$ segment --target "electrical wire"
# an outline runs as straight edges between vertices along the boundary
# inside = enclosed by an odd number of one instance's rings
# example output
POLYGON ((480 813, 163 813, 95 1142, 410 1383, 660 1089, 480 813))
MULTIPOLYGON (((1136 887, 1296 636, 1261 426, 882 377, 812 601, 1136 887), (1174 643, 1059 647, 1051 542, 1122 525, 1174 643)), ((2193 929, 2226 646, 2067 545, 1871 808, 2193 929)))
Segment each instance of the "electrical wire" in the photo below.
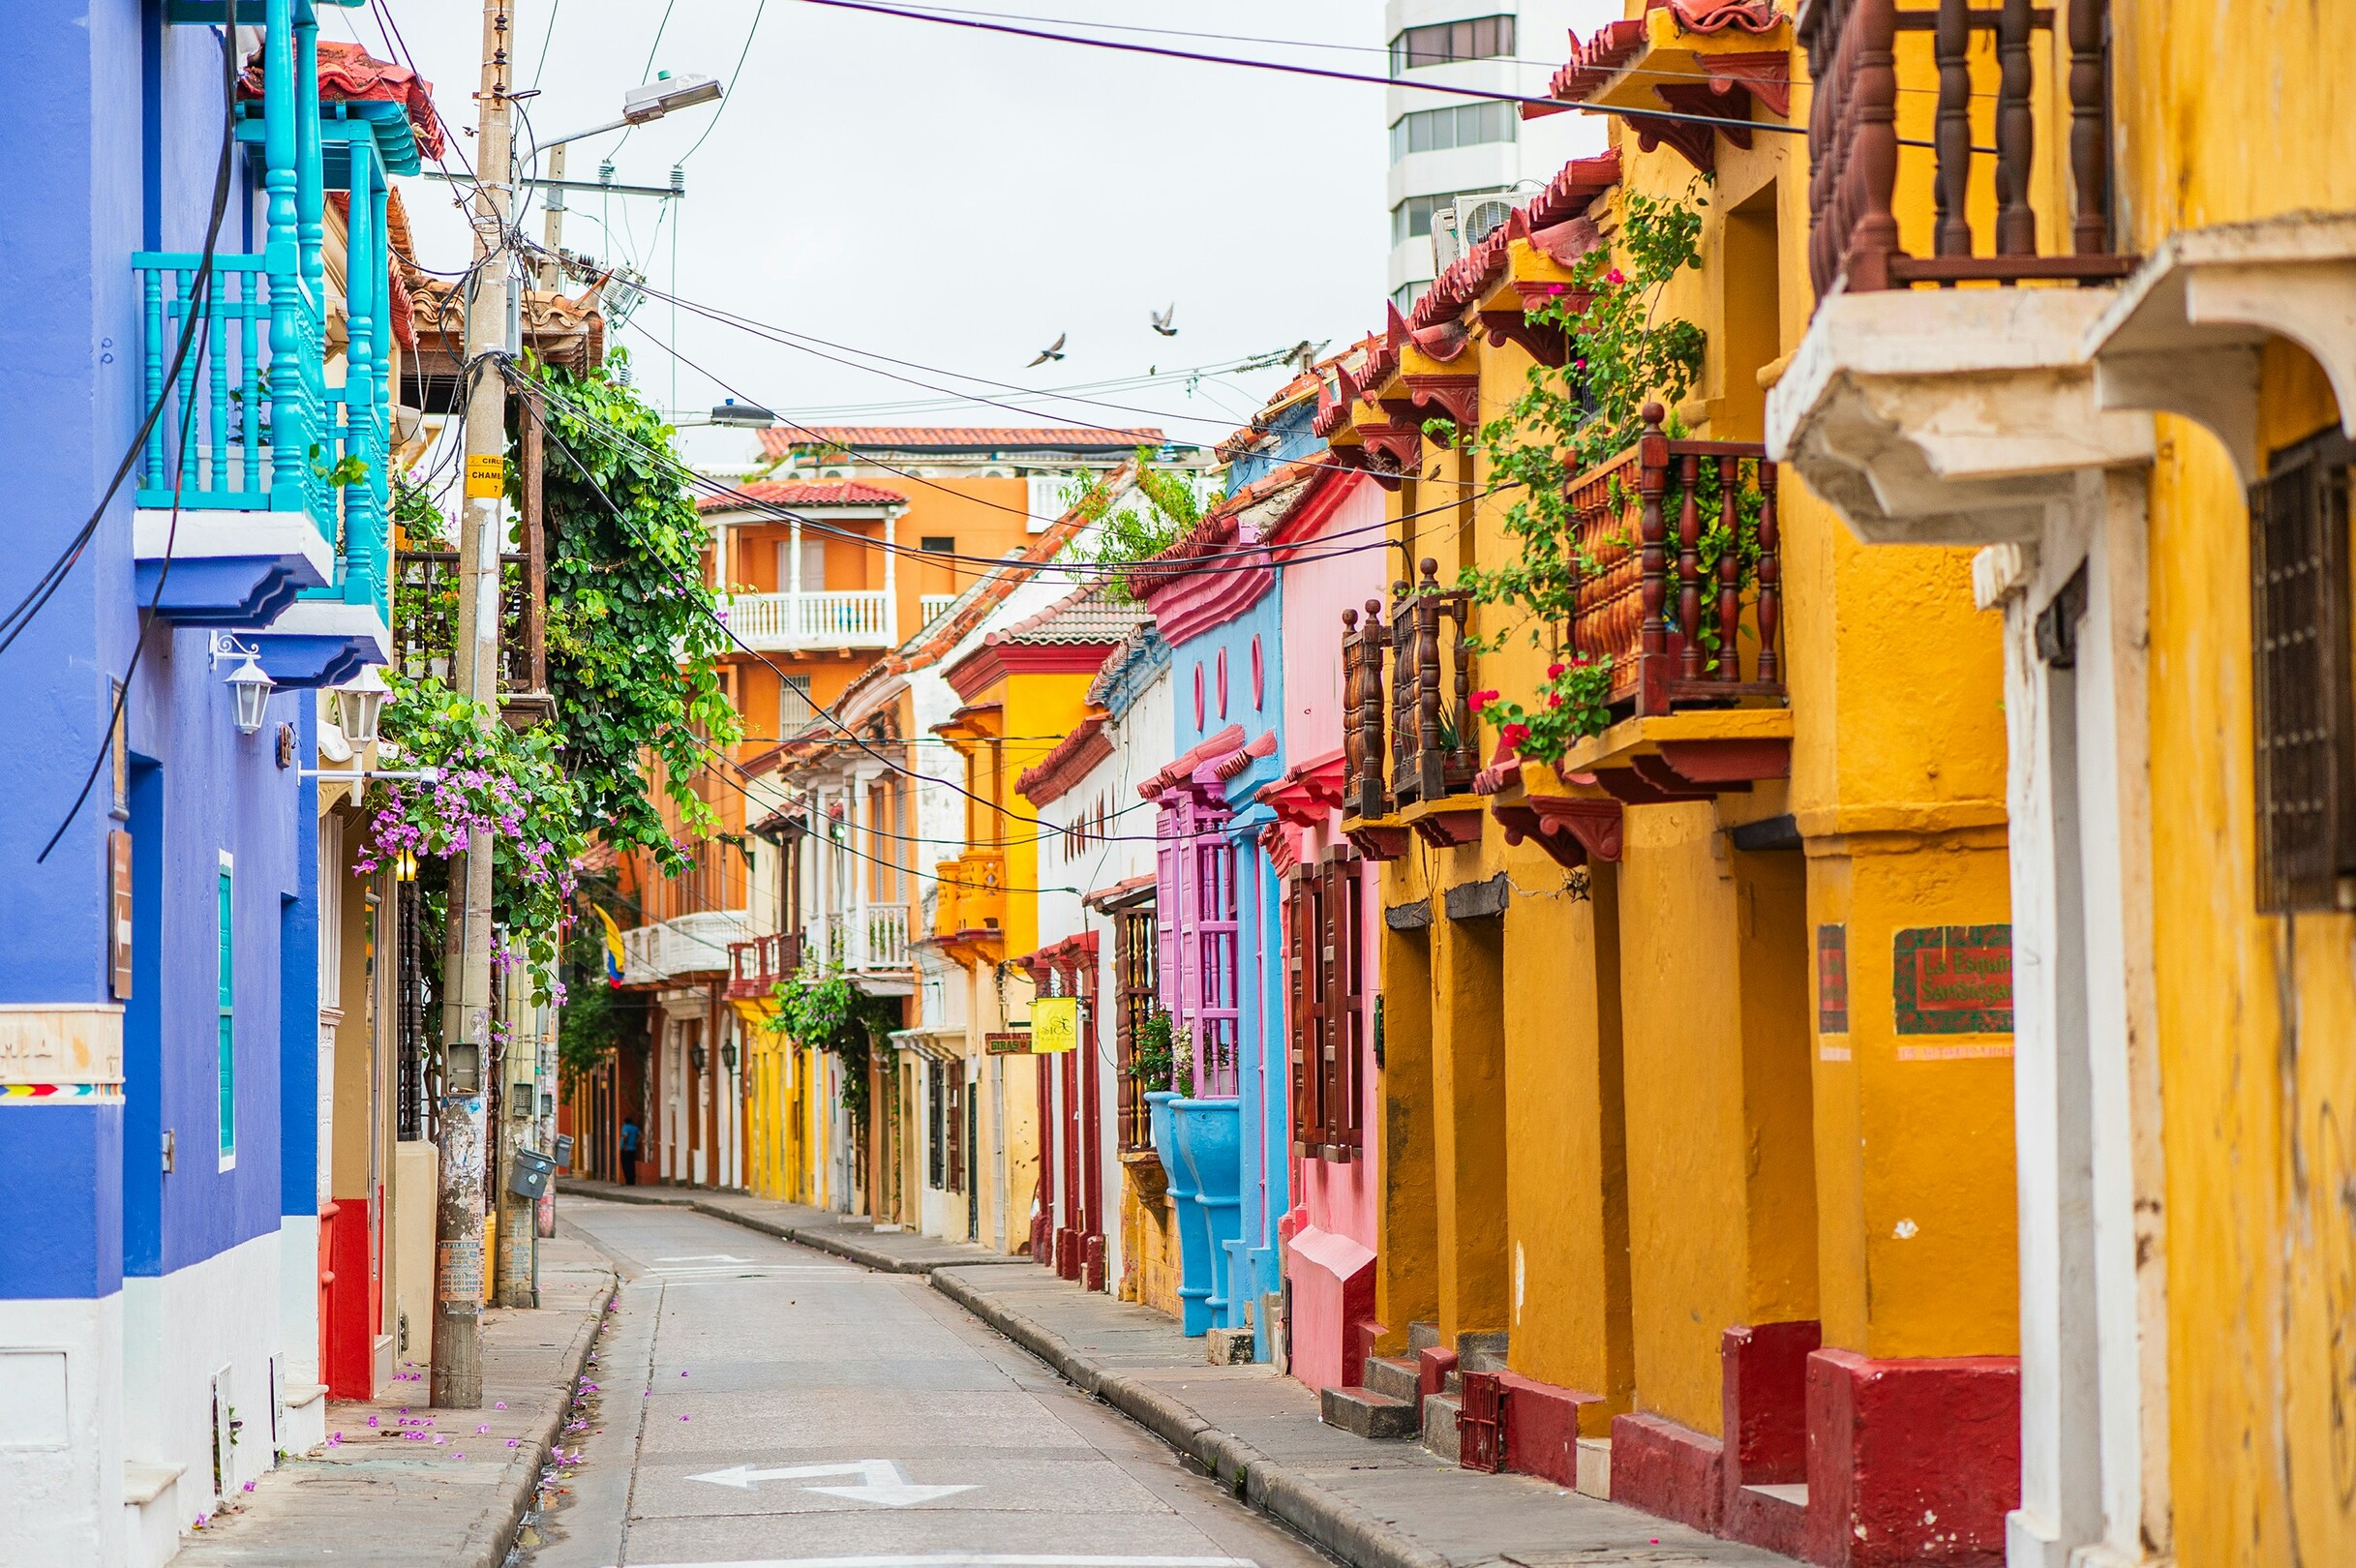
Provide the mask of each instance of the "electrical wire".
MULTIPOLYGON (((196 420, 184 416, 176 455, 171 511, 156 584, 120 681, 115 683, 110 716, 82 785, 59 824, 34 859, 44 864, 81 809, 114 747, 114 739, 122 723, 131 684, 146 647, 145 629, 153 621, 170 574, 189 460, 196 420)), ((200 278, 189 309, 202 317, 196 350, 199 363, 210 347, 213 314, 210 308, 216 277, 212 259, 226 213, 235 139, 237 60, 235 46, 237 0, 226 0, 223 39, 225 128, 200 278)), ((123 477, 120 471, 100 507, 102 513, 123 477)), ((152 410, 146 428, 152 428, 157 414, 152 410)), ((145 430, 133 451, 144 443, 145 430)), ((256 417, 257 410, 248 410, 247 418, 256 417)))
MULTIPOLYGON (((5 651, 53 597, 82 555, 111 502, 138 462, 199 335, 199 317, 203 318, 202 335, 209 344, 209 309, 217 280, 215 262, 219 234, 226 212, 235 129, 233 43, 225 43, 225 54, 230 58, 231 96, 225 126, 208 230, 191 291, 183 296, 184 312, 179 339, 169 367, 163 376, 157 395, 92 512, 57 557, 0 621, 0 653, 5 651)), ((184 418, 184 424, 193 429, 194 420, 184 418)), ((230 15, 234 15, 235 0, 230 0, 230 15)))
POLYGON ((709 138, 731 103, 735 102, 736 90, 741 81, 743 69, 764 16, 768 0, 759 0, 738 61, 728 79, 730 91, 715 109, 698 138, 677 162, 682 167, 709 138))
POLYGON ((1539 106, 1551 111, 1574 110, 1645 120, 1669 120, 1772 133, 1807 135, 1806 126, 1661 110, 1623 108, 1483 88, 1424 82, 1405 83, 1389 76, 1314 66, 1197 52, 1146 44, 1084 37, 881 4, 873 0, 798 0, 798 3, 1108 50, 1389 87, 1407 86, 1418 92, 1539 106))
MULTIPOLYGON (((739 508, 799 524, 806 529, 869 548, 928 560, 968 562, 992 570, 1005 569, 1014 558, 993 558, 929 550, 878 540, 766 501, 698 473, 666 453, 644 444, 585 410, 553 388, 542 385, 540 394, 569 414, 659 466, 669 467, 689 488, 740 500, 739 508)), ((1159 568, 1143 562, 1095 560, 1082 558, 1023 562, 1033 570, 1099 574, 1099 582, 1153 569, 1187 575, 1273 570, 1390 547, 1401 542, 1386 538, 1367 544, 1314 552, 1295 548, 1282 559, 1273 558, 1274 550, 1285 548, 1259 543, 1229 550, 1205 551, 1159 568)), ((1330 532, 1323 539, 1387 530, 1390 523, 1453 510, 1519 485, 1514 481, 1395 518, 1330 532)))

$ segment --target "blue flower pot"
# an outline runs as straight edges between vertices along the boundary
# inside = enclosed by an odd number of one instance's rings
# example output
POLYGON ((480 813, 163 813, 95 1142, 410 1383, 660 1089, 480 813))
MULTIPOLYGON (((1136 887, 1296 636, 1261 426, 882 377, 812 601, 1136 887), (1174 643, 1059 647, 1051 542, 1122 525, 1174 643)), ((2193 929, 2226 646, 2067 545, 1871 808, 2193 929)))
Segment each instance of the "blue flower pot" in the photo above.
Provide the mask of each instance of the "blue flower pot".
MULTIPOLYGON (((1240 1236, 1241 1141, 1240 1105, 1235 1099, 1198 1100, 1175 1100, 1169 1107, 1179 1161, 1188 1190, 1181 1212, 1182 1289, 1185 1334, 1194 1337, 1226 1320, 1231 1292, 1226 1243, 1240 1236)), ((1175 1196, 1180 1177, 1172 1170, 1172 1191, 1175 1196)))

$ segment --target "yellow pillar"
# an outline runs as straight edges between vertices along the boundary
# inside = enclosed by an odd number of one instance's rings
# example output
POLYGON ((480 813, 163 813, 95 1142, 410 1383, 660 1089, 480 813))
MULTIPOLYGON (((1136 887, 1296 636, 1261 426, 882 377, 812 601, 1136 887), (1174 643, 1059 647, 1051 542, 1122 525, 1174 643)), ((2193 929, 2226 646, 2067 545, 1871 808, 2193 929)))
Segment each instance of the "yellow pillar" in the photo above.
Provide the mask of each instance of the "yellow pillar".
POLYGON ((1749 854, 1729 848, 1710 802, 1646 805, 1626 811, 1620 912, 1625 929, 1645 936, 1621 945, 1636 1406, 1705 1433, 1718 1435, 1721 1423, 1721 1341, 1727 1328, 1814 1319, 1817 1312, 1816 1241, 1802 858, 1794 853, 1749 854))
MULTIPOLYGON (((1375 1309, 1384 1332, 1378 1348, 1387 1355, 1405 1350, 1409 1323, 1438 1318, 1437 1254, 1432 1099, 1431 947, 1427 931, 1385 928, 1381 955, 1382 991, 1377 1037, 1381 1047, 1379 1141, 1381 1189, 1375 1309)), ((1386 874, 1386 890, 1396 880, 1386 874)))

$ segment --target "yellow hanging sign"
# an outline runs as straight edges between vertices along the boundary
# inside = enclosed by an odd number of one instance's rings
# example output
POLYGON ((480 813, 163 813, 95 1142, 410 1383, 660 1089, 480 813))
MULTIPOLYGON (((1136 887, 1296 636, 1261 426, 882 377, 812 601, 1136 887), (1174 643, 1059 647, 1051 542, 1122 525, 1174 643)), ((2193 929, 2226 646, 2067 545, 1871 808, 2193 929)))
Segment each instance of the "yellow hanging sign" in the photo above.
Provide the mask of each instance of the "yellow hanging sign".
POLYGON ((497 454, 468 456, 467 463, 466 495, 469 498, 498 498, 504 491, 504 459, 497 454))
POLYGON ((1079 1000, 1075 997, 1042 997, 1034 1000, 1032 1008, 1032 1048, 1035 1055, 1069 1052, 1077 1049, 1079 1031, 1079 1000))

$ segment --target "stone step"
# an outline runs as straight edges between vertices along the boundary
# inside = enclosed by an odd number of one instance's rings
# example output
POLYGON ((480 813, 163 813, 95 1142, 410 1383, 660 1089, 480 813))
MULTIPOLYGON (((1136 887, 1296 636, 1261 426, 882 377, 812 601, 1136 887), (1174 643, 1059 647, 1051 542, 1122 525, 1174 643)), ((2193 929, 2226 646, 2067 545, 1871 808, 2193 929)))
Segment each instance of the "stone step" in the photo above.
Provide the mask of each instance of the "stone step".
POLYGON ((1425 1398, 1421 1404, 1422 1427, 1421 1441, 1425 1449, 1451 1463, 1461 1462, 1461 1448, 1458 1420, 1462 1402, 1460 1396, 1453 1394, 1435 1394, 1425 1398))
POLYGON ((1611 1497, 1611 1441, 1607 1438, 1579 1437, 1577 1441, 1575 1480, 1575 1490, 1582 1494, 1608 1501, 1611 1497))
POLYGON ((1408 1357, 1380 1357, 1369 1359, 1365 1364, 1362 1380, 1366 1389, 1411 1404, 1420 1399, 1416 1360, 1408 1357))
POLYGON ((1416 1406, 1412 1402, 1362 1388, 1326 1388, 1321 1391, 1321 1416, 1326 1424, 1367 1438, 1405 1438, 1414 1435, 1416 1429, 1416 1406))
POLYGON ((1440 1340, 1437 1323, 1429 1321, 1411 1321, 1408 1325, 1408 1351, 1410 1356, 1423 1348, 1438 1346, 1440 1340))
POLYGON ((1451 1369, 1446 1372, 1442 1392, 1447 1395, 1461 1399, 1462 1391, 1462 1371, 1457 1369, 1451 1369))
POLYGON ((1462 1371, 1486 1372, 1506 1370, 1510 1335, 1505 1330, 1460 1333, 1456 1342, 1462 1371))

